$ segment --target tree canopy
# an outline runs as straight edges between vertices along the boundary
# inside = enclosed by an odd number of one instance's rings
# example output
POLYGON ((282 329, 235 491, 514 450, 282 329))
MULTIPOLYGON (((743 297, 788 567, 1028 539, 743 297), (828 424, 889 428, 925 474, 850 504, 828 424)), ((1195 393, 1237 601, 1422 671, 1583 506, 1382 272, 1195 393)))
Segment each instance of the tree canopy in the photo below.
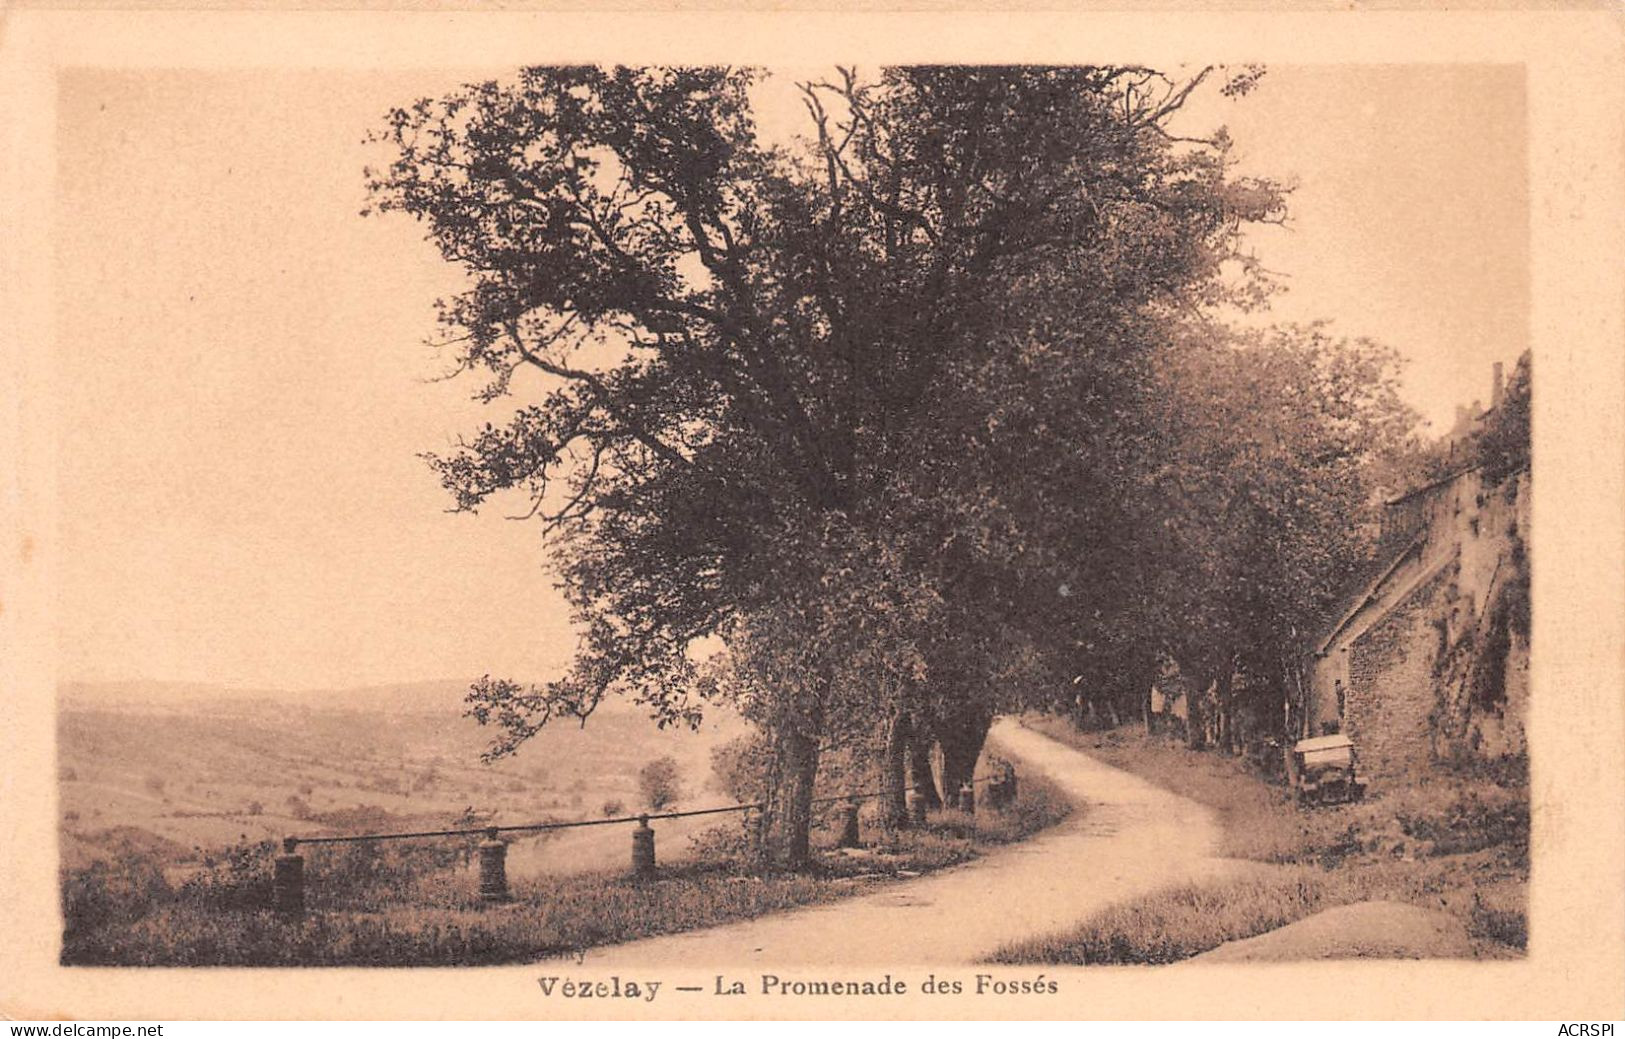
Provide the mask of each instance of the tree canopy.
POLYGON ((1258 307, 1270 286, 1243 243, 1247 225, 1284 219, 1286 194, 1275 182, 1235 176, 1225 132, 1190 138, 1172 127, 1185 100, 1211 78, 1244 95, 1259 69, 1176 78, 1138 66, 888 68, 870 80, 848 70, 800 87, 806 135, 794 141, 763 140, 751 110, 764 73, 732 68, 536 67, 393 111, 377 136, 394 158, 368 176, 375 208, 415 216, 468 287, 439 306, 442 341, 485 400, 512 412, 431 461, 459 509, 476 511, 497 495, 520 494, 553 543, 557 572, 583 635, 572 671, 540 687, 487 677, 470 694, 473 714, 502 728, 494 753, 509 751, 555 716, 586 717, 606 694, 629 693, 664 723, 695 719, 709 694, 740 701, 782 739, 787 817, 803 814, 820 741, 869 719, 980 714, 1066 694, 1070 676, 1110 672, 1157 649, 1270 657, 1294 612, 1321 594, 1343 558, 1323 535, 1347 524, 1365 487, 1352 472, 1398 428, 1386 356, 1308 331, 1244 342, 1211 332, 1215 306, 1258 307), (696 666, 694 646, 712 637, 726 645, 724 678, 696 666))

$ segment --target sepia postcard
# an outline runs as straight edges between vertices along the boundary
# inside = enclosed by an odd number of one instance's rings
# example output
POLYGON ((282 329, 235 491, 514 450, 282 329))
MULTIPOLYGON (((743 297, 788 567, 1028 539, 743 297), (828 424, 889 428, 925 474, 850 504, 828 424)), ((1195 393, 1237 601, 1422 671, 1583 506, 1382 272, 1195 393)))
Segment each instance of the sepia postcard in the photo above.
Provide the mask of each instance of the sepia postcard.
POLYGON ((0 1012, 13 1019, 1616 1019, 1625 1014, 1625 87, 1617 10, 1125 10, 164 10, 139 10, 16 6, 3 15, 6 575, 0 592, 5 724, 0 1012))

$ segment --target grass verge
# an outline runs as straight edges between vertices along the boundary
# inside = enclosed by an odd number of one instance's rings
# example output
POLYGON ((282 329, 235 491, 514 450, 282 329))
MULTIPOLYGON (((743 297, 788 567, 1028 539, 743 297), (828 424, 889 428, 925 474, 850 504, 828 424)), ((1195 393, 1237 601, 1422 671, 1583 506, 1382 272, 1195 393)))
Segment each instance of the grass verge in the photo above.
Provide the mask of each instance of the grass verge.
POLYGON ((1527 940, 1526 914, 1529 822, 1527 782, 1519 768, 1464 773, 1441 770, 1428 775, 1426 783, 1384 784, 1361 803, 1305 810, 1294 807, 1284 787, 1259 777, 1241 760, 1213 752, 1195 752, 1134 729, 1082 733, 1065 719, 1034 715, 1023 720, 1030 727, 1214 810, 1223 831, 1219 855, 1274 865, 1275 869, 1155 893, 1099 913, 1071 932, 1003 947, 991 960, 1003 963, 1165 963, 1187 958, 1227 942, 1260 934, 1333 906, 1368 900, 1390 900, 1447 912, 1461 919, 1480 959, 1522 956, 1527 940))
POLYGON ((1010 964, 1166 964, 1185 959, 1228 942, 1276 929, 1328 906, 1331 884, 1321 871, 1300 867, 1291 867, 1278 871, 1210 883, 1182 885, 1100 912, 1077 931, 1008 945, 992 956, 992 962, 1010 964))

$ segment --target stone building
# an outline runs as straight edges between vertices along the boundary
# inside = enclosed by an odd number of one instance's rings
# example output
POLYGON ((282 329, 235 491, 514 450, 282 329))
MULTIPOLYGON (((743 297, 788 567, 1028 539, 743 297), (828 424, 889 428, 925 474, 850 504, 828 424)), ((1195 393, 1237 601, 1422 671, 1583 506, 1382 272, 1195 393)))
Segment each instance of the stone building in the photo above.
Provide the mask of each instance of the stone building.
POLYGON ((1352 597, 1347 608, 1314 645, 1302 729, 1306 735, 1340 730, 1351 735, 1373 776, 1391 776, 1412 772, 1446 757, 1515 755, 1525 750, 1523 724, 1528 699, 1527 561, 1524 538, 1529 526, 1529 473, 1526 468, 1489 487, 1475 465, 1386 502, 1383 543, 1392 547, 1384 568, 1352 597))
MULTIPOLYGON (((1529 679, 1527 534, 1530 518, 1530 474, 1527 467, 1486 481, 1477 440, 1506 396, 1502 365, 1495 364, 1490 408, 1463 407, 1439 447, 1445 464, 1457 466, 1449 475, 1384 501, 1376 557, 1338 615, 1310 644, 1301 682, 1290 678, 1284 710, 1288 729, 1298 738, 1344 731, 1354 738, 1366 771, 1378 778, 1413 774, 1443 759, 1504 757, 1524 753, 1529 679)), ((1166 660, 1146 700, 1147 727, 1180 733, 1188 727, 1190 697, 1205 694, 1166 660)), ((1211 741, 1214 720, 1207 711, 1203 718, 1211 741)))

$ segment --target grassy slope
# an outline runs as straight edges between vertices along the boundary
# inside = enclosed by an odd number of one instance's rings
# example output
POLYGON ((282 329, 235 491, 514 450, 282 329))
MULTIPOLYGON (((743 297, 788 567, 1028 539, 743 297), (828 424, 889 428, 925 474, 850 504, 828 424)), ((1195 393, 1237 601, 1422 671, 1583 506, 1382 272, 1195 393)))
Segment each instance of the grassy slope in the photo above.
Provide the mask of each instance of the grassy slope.
POLYGON ((858 893, 898 876, 942 868, 973 858, 983 846, 1018 840, 1063 818, 1071 808, 1057 789, 1036 774, 1025 773, 1017 803, 1004 813, 935 813, 926 830, 880 835, 859 855, 834 851, 832 831, 819 831, 819 869, 807 875, 753 875, 731 861, 726 827, 697 842, 698 861, 664 869, 654 882, 638 882, 618 871, 524 879, 513 884, 514 903, 494 910, 479 905, 463 847, 447 842, 324 849, 310 854, 307 883, 311 911, 305 923, 290 925, 264 910, 270 846, 263 844, 220 862, 189 884, 176 889, 139 858, 67 873, 64 878, 67 920, 62 960, 68 964, 235 965, 443 965, 524 962, 552 953, 719 924, 858 893))
POLYGON ((489 734, 462 716, 455 700, 438 713, 362 711, 345 702, 323 710, 216 699, 189 714, 173 708, 63 709, 58 716, 62 859, 69 868, 118 857, 120 833, 136 827, 181 848, 169 864, 189 866, 209 851, 235 843, 323 831, 322 821, 293 817, 290 800, 297 797, 315 815, 366 812, 378 817, 381 829, 425 829, 443 826, 469 806, 503 824, 598 817, 606 803, 637 804, 637 770, 659 756, 678 760, 685 808, 727 800, 711 785, 710 751, 745 729, 738 719, 709 719, 703 732, 658 730, 639 712, 604 713, 586 727, 563 726, 538 735, 518 756, 487 765, 478 760, 489 734))
POLYGON ((1184 959, 1228 941, 1259 934, 1332 906, 1370 899, 1387 899, 1450 912, 1463 918, 1480 957, 1520 955, 1525 943, 1525 907, 1528 871, 1528 787, 1515 776, 1496 777, 1437 773, 1423 786, 1375 791, 1365 803, 1309 810, 1295 809, 1283 788, 1262 780, 1237 759, 1214 753, 1193 752, 1132 729, 1084 734, 1062 719, 1029 718, 1032 727, 1215 810, 1224 832, 1220 855, 1275 865, 1234 879, 1173 889, 1103 912, 1072 933, 1009 946, 994 956, 998 963, 1164 963, 1184 959))

